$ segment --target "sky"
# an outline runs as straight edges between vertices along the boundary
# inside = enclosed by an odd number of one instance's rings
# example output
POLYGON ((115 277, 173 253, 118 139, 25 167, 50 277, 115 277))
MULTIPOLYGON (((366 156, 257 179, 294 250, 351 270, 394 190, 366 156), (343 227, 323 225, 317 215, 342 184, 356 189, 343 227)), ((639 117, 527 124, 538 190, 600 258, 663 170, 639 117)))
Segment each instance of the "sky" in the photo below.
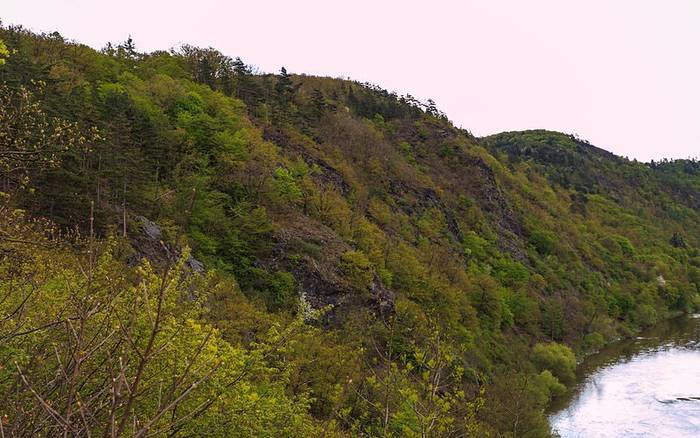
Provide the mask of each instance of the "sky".
POLYGON ((302 0, 298 1, 244 0, 215 1, 135 0, 106 1, 96 0, 1 0, 0 17, 4 25, 20 24, 35 31, 58 31, 65 37, 101 49, 108 41, 121 42, 131 35, 140 51, 168 49, 185 43, 214 48, 267 72, 277 72, 283 65, 289 72, 351 78, 425 100, 432 97, 453 122, 479 136, 505 131, 542 128, 576 134, 593 144, 623 156, 643 160, 700 157, 700 0, 598 0, 368 1, 302 0))

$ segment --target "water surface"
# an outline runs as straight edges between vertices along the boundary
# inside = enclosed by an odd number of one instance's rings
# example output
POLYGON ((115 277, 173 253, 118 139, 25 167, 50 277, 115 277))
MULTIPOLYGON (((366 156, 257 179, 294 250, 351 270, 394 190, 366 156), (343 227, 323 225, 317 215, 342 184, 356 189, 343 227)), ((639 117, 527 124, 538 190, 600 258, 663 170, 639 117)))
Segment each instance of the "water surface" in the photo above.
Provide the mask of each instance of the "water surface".
POLYGON ((635 339, 617 343, 586 359, 577 370, 579 377, 577 389, 572 396, 559 400, 553 405, 550 420, 553 428, 562 438, 597 437, 700 437, 700 315, 677 318, 663 323, 635 339))

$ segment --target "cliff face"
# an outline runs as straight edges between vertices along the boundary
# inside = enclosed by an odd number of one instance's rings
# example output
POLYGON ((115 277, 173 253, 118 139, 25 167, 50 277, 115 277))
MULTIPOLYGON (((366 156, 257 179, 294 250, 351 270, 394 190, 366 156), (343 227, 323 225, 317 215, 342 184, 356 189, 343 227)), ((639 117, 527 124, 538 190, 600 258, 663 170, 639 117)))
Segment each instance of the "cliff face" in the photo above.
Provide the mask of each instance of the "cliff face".
MULTIPOLYGON (((255 319, 285 320, 302 302, 324 311, 317 349, 345 348, 355 353, 335 372, 336 381, 308 380, 293 389, 317 396, 314 416, 329 418, 326 404, 332 397, 354 421, 371 421, 361 398, 380 398, 371 383, 352 388, 354 396, 336 394, 349 374, 392 370, 390 362, 404 370, 406 384, 419 385, 420 356, 414 349, 448 351, 453 370, 462 370, 452 385, 485 402, 487 415, 470 414, 493 431, 514 429, 502 406, 514 395, 508 385, 536 375, 539 394, 524 402, 533 428, 543 425, 539 412, 551 393, 540 374, 551 367, 528 360, 533 344, 557 342, 584 351, 649 325, 671 312, 695 309, 700 281, 700 164, 687 160, 646 164, 629 161, 565 134, 543 131, 511 132, 479 139, 456 127, 436 108, 364 83, 302 75, 261 75, 213 50, 188 47, 176 53, 99 52, 55 37, 4 28, 0 35, 14 51, 0 72, 8 103, 25 100, 40 109, 23 129, 70 125, 82 140, 53 151, 48 162, 6 172, 3 188, 12 193, 12 205, 57 224, 60 229, 95 230, 99 238, 123 234, 125 216, 131 263, 144 256, 161 265, 176 257, 184 246, 192 247, 191 270, 224 276, 232 285, 228 293, 217 292, 211 312, 227 339, 252 339, 261 329, 255 319)), ((14 104, 3 107, 8 121, 27 116, 14 104)), ((299 366, 299 375, 307 377, 307 364, 299 366)))

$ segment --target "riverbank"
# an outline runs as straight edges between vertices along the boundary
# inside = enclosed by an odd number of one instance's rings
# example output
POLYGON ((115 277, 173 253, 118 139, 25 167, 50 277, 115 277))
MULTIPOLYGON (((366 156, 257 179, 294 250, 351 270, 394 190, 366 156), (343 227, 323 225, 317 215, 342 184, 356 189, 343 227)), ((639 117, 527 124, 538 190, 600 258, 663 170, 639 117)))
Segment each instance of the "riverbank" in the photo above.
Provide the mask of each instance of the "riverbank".
POLYGON ((613 431, 634 431, 648 437, 649 424, 664 425, 666 431, 673 434, 659 435, 652 431, 650 436, 700 436, 700 418, 697 418, 700 392, 700 375, 696 372, 700 367, 700 320, 697 315, 682 315, 664 321, 632 338, 619 341, 584 359, 577 369, 577 383, 568 394, 553 401, 548 409, 551 426, 565 437, 592 436, 620 436, 613 431))
POLYGON ((576 353, 577 362, 576 371, 577 381, 576 385, 567 389, 566 393, 553 399, 547 407, 546 412, 548 415, 560 408, 563 400, 569 400, 576 392, 577 386, 581 379, 581 367, 591 358, 604 353, 608 350, 616 348, 620 343, 624 343, 636 340, 640 337, 644 337, 648 333, 652 333, 660 328, 664 327, 675 320, 686 318, 693 318, 696 314, 679 311, 668 311, 664 318, 652 326, 632 332, 627 336, 617 338, 612 340, 604 345, 600 348, 586 351, 580 351, 576 353))

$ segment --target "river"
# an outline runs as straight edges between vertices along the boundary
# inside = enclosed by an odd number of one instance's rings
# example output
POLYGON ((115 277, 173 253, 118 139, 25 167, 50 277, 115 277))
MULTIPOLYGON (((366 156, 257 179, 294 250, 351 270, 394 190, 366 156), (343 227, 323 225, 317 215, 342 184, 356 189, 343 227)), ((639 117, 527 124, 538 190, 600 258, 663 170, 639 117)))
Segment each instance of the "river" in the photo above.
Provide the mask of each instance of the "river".
POLYGON ((700 437, 700 315, 675 318, 664 322, 634 339, 618 342, 587 358, 579 366, 577 372, 579 379, 575 390, 570 396, 557 400, 551 408, 550 422, 554 431, 563 438, 642 437, 669 437, 673 438, 700 437))

